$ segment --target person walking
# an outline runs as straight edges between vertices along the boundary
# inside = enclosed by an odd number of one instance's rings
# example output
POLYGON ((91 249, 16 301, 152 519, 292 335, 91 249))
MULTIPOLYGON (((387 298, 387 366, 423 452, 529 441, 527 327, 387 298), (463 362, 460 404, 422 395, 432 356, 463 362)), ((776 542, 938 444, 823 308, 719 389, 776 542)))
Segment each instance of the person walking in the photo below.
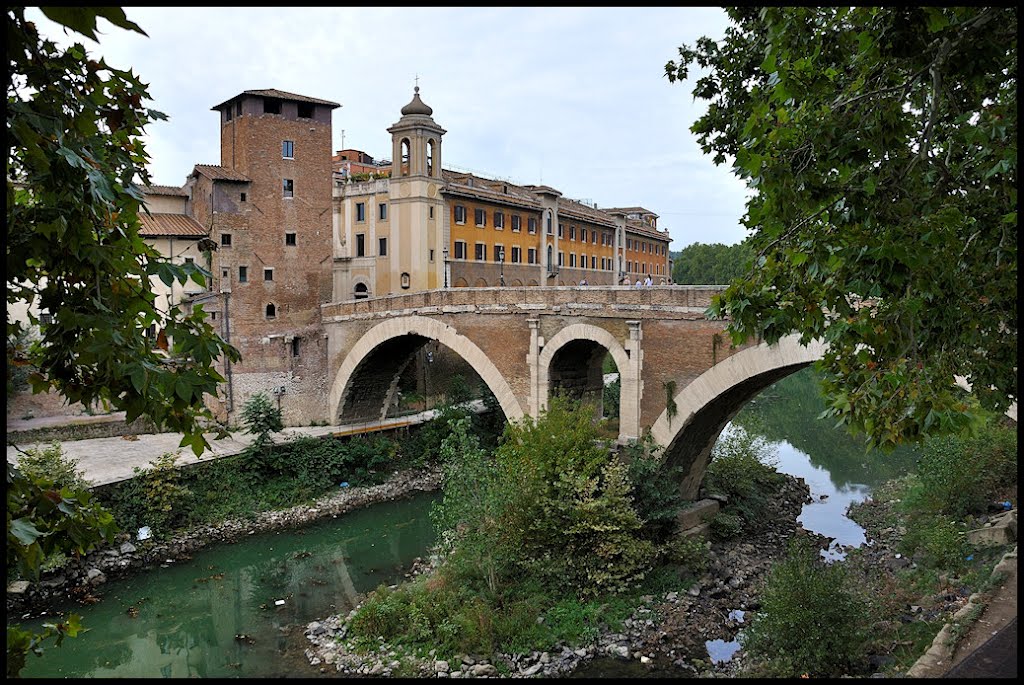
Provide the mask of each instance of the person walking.
POLYGON ((653 284, 653 281, 650 275, 651 274, 648 274, 645 279, 644 283, 644 287, 647 288, 651 288, 653 284))
POLYGON ((640 279, 638 277, 635 283, 635 289, 641 289, 642 287, 642 283, 640 279))

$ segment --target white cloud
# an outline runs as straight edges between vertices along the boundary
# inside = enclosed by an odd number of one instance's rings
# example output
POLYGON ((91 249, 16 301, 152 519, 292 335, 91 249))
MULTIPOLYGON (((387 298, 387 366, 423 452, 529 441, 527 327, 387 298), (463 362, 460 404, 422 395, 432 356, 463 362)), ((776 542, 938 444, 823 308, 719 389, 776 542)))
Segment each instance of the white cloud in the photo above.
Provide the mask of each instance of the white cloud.
MULTIPOLYGON (((570 197, 588 198, 602 206, 642 205, 658 213, 674 239, 673 250, 694 242, 738 242, 746 234, 739 221, 744 211, 744 185, 702 153, 689 129, 705 106, 692 100, 690 84, 670 84, 662 71, 681 43, 692 43, 702 35, 721 37, 728 20, 718 8, 199 8, 125 8, 126 14, 149 34, 149 38, 102 23, 100 46, 73 33, 72 37, 116 67, 131 67, 150 87, 154 107, 171 118, 150 126, 146 140, 154 183, 181 184, 194 164, 219 162, 218 119, 211 107, 246 89, 276 88, 342 103, 334 113, 334 149, 351 146, 379 157, 390 158, 390 138, 385 129, 398 119, 418 74, 422 98, 434 109, 434 119, 449 131, 444 140, 444 162, 530 184, 542 180, 570 197)), ((65 45, 61 30, 34 9, 27 12, 47 36, 65 45)))

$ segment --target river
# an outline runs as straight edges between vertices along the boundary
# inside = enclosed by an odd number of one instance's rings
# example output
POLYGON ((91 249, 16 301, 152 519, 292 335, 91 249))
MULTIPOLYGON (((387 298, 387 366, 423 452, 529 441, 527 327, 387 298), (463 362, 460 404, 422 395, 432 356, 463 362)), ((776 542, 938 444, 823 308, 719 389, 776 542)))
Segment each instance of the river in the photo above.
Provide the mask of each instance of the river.
MULTIPOLYGON (((298 530, 254 535, 243 541, 201 551, 190 560, 101 586, 103 600, 94 605, 65 607, 80 614, 89 631, 38 658, 30 655, 23 677, 307 677, 321 675, 303 656, 308 645, 303 630, 307 623, 333 613, 347 613, 363 594, 379 585, 398 582, 415 557, 424 555, 435 539, 428 513, 437 493, 377 505, 298 530)), ((816 418, 824 407, 809 368, 774 384, 743 409, 727 430, 744 429, 765 439, 776 456, 779 470, 806 479, 814 502, 805 506, 799 518, 805 528, 836 539, 826 557, 842 559, 842 546, 863 545, 863 530, 844 515, 848 504, 868 497, 872 487, 912 467, 914 456, 910 449, 887 455, 865 452, 862 443, 816 418)), ((736 646, 726 643, 709 645, 711 658, 727 659, 736 646)))

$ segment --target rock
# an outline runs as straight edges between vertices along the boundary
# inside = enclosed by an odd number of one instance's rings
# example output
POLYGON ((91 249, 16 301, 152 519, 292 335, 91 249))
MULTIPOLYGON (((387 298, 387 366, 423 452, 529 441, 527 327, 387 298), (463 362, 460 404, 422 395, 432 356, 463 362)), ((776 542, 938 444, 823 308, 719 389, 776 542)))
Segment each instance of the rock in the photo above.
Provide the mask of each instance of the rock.
POLYGON ((60 587, 65 584, 66 580, 65 575, 59 575, 53 578, 39 582, 40 587, 47 588, 56 588, 60 587))
POLYGON ((542 669, 542 664, 538 663, 529 667, 522 671, 523 676, 532 676, 538 673, 542 669))
POLYGON ((7 587, 7 593, 17 595, 24 594, 30 586, 30 581, 24 580, 10 582, 7 587))
POLYGON ((131 554, 135 552, 137 548, 130 542, 126 542, 121 545, 119 549, 120 553, 125 554, 131 554))
POLYGON ((106 577, 104 573, 98 569, 94 568, 88 569, 87 576, 88 582, 94 585, 102 584, 102 583, 106 582, 106 577))
POLYGON ((587 656, 588 653, 586 649, 582 648, 578 649, 576 649, 573 653, 578 657, 582 658, 587 656))
POLYGON ((688 594, 691 596, 696 597, 700 595, 700 585, 695 585, 688 590, 688 594))
POLYGON ((448 662, 444 660, 437 660, 434 664, 434 668, 435 672, 442 673, 450 673, 450 666, 448 662))
POLYGON ((470 667, 469 672, 472 677, 496 676, 498 672, 494 665, 483 663, 479 663, 470 667))

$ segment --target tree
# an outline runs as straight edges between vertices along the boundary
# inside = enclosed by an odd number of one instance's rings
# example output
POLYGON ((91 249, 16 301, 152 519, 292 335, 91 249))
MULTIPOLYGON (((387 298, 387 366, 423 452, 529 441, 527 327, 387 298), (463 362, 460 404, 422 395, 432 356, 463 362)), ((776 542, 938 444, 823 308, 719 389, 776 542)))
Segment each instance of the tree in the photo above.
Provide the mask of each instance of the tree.
POLYGON ((734 245, 693 243, 674 255, 674 263, 672 275, 673 282, 679 284, 704 285, 727 284, 743 275, 752 257, 749 243, 745 241, 734 245))
POLYGON ((709 71, 694 82, 693 95, 709 102, 707 112, 691 128, 717 165, 733 159, 733 170, 753 191, 744 220, 756 258, 745 277, 715 299, 709 313, 728 317, 734 343, 756 336, 770 343, 796 331, 804 342, 821 337, 830 345, 822 364, 829 414, 881 447, 935 432, 952 432, 967 424, 967 402, 952 382, 955 375, 966 377, 982 406, 1001 414, 1017 397, 1016 134, 1016 8, 963 7, 931 8, 891 7, 751 8, 729 9, 732 24, 721 41, 703 37, 664 67, 670 81, 685 80, 693 63, 709 71))
MULTIPOLYGON (((125 411, 128 422, 144 414, 157 425, 186 434, 181 444, 190 444, 198 455, 208 444, 196 419, 212 417, 203 400, 224 380, 214 366, 220 355, 238 362, 239 353, 214 332, 201 308, 158 310, 149 276, 158 276, 166 285, 191 279, 203 285, 203 276, 194 264, 175 265, 144 243, 139 233, 143 195, 138 183, 148 184, 147 154, 140 138, 147 123, 167 117, 142 105, 149 91, 136 75, 89 58, 81 43, 61 51, 24 18, 24 8, 7 8, 7 303, 34 301, 53 316, 51 322, 42 324, 30 313, 30 324, 40 326, 40 339, 27 347, 9 344, 24 327, 8 313, 8 367, 29 364, 37 370, 28 377, 34 392, 53 389, 71 402, 102 403, 125 411), (161 329, 172 344, 166 353, 151 344, 144 333, 151 324, 161 329)), ((99 16, 120 27, 146 34, 117 8, 44 8, 40 9, 49 18, 94 40, 99 16)))
MULTIPOLYGON (((240 354, 213 332, 201 308, 158 310, 148 284, 153 274, 169 285, 175 280, 204 282, 195 265, 174 265, 144 243, 139 234, 143 195, 138 183, 149 183, 146 152, 139 136, 149 122, 167 117, 142 105, 148 89, 135 75, 89 58, 81 43, 62 50, 41 36, 21 7, 7 8, 6 255, 8 304, 34 301, 53 316, 48 324, 29 313, 30 325, 39 327, 40 337, 26 346, 21 322, 7 318, 7 362, 9 382, 12 367, 34 368, 27 379, 35 392, 52 389, 71 402, 103 403, 125 411, 129 421, 144 414, 159 426, 185 433, 181 445, 191 444, 197 455, 207 445, 199 419, 213 417, 203 401, 223 380, 213 366, 220 355, 237 362, 240 354), (143 332, 155 323, 173 343, 166 351, 153 348, 143 332)), ((50 478, 26 475, 7 464, 7 568, 26 577, 37 577, 43 557, 59 552, 80 555, 103 540, 110 541, 116 529, 110 515, 90 499, 89 491, 57 486, 50 478)), ((97 20, 101 17, 119 27, 146 34, 118 8, 40 8, 52 20, 95 41, 97 20)), ((55 635, 57 642, 81 629, 76 616, 36 634, 7 625, 8 675, 17 675, 29 650, 41 654, 41 642, 55 635)))

